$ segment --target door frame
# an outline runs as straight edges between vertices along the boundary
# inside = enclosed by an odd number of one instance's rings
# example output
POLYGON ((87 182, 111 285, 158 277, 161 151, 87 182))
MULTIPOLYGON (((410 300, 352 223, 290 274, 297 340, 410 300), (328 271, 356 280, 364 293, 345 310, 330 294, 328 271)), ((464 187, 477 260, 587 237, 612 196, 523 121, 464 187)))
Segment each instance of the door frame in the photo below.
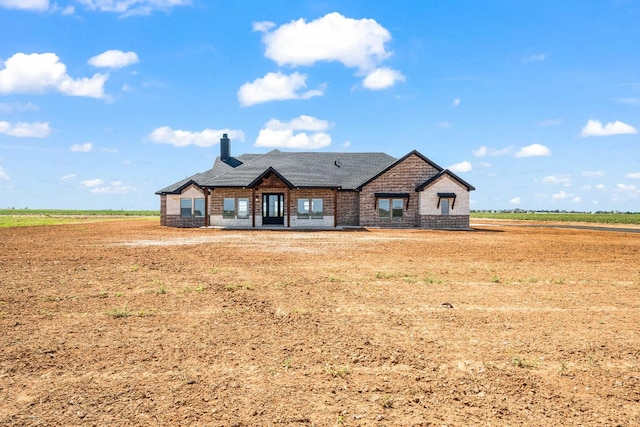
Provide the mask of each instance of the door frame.
POLYGON ((284 225, 285 207, 285 193, 275 193, 271 192, 269 193, 262 193, 262 225, 284 225), (276 208, 275 216, 270 216, 271 213, 269 209, 270 207, 270 198, 276 198, 275 208, 276 208))

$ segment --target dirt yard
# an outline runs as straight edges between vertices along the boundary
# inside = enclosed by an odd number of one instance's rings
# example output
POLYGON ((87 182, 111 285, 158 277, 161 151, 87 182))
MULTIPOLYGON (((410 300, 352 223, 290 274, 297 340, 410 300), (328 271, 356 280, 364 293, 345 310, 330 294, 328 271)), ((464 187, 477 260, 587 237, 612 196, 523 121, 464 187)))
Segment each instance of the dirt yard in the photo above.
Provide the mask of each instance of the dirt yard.
POLYGON ((129 220, 84 224, 0 229, 0 425, 192 426, 473 425, 527 425, 640 426, 640 235, 631 233, 504 226, 478 226, 474 232, 388 230, 313 232, 236 231, 162 228, 154 222, 129 220))

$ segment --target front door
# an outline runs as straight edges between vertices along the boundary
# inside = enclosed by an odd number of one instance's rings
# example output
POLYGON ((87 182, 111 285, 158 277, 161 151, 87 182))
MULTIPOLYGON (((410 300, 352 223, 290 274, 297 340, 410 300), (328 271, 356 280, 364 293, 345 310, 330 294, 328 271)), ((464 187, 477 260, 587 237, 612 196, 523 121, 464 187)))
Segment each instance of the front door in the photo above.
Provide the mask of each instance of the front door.
POLYGON ((262 220, 263 225, 284 225, 284 193, 264 193, 262 197, 263 197, 262 209, 263 221, 262 220))

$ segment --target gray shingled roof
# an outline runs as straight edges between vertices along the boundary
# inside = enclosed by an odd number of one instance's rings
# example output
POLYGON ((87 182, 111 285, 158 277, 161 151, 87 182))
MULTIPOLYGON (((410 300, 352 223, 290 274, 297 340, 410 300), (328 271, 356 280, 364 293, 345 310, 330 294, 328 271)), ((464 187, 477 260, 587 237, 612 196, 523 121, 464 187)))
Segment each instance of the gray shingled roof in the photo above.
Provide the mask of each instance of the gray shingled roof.
MULTIPOLYGON (((246 187, 271 167, 295 187, 317 187, 351 189, 355 189, 366 181, 394 163, 396 159, 384 153, 349 153, 327 152, 282 152, 277 149, 264 154, 246 154, 233 159, 238 160, 242 163, 234 168, 217 158, 212 169, 185 179, 157 192, 157 194, 177 193, 192 182, 205 187, 246 187)), ((229 163, 234 164, 233 160, 229 163)))

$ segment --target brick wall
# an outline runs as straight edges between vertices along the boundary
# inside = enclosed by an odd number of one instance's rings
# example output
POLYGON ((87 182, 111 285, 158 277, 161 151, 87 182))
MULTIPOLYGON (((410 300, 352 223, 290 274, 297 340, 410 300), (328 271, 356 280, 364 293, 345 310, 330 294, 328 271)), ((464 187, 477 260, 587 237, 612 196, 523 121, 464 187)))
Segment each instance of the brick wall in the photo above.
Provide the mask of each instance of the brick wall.
POLYGON ((360 196, 358 192, 354 191, 339 191, 337 195, 338 212, 337 225, 340 226, 356 226, 360 225, 360 196))
POLYGON ((439 171, 417 155, 413 154, 365 186, 360 193, 359 201, 360 215, 360 225, 368 227, 419 227, 421 222, 418 206, 419 198, 414 189, 439 171), (409 200, 405 199, 403 217, 399 218, 379 218, 375 193, 410 193, 409 200))
POLYGON ((469 229, 469 215, 421 215, 421 228, 438 229, 469 229))
POLYGON ((160 225, 162 226, 166 226, 167 224, 167 196, 165 195, 161 195, 160 202, 160 225))
POLYGON ((167 215, 166 220, 166 226, 184 228, 190 228, 203 227, 205 224, 205 217, 197 217, 183 218, 179 215, 167 215))
MULTIPOLYGON (((209 214, 221 216, 223 213, 223 198, 245 198, 249 199, 249 212, 251 216, 253 200, 251 200, 252 192, 250 189, 224 188, 217 188, 211 191, 209 199, 209 214)), ((261 207, 259 202, 257 207, 261 207)), ((236 202, 236 210, 238 208, 236 202)))

